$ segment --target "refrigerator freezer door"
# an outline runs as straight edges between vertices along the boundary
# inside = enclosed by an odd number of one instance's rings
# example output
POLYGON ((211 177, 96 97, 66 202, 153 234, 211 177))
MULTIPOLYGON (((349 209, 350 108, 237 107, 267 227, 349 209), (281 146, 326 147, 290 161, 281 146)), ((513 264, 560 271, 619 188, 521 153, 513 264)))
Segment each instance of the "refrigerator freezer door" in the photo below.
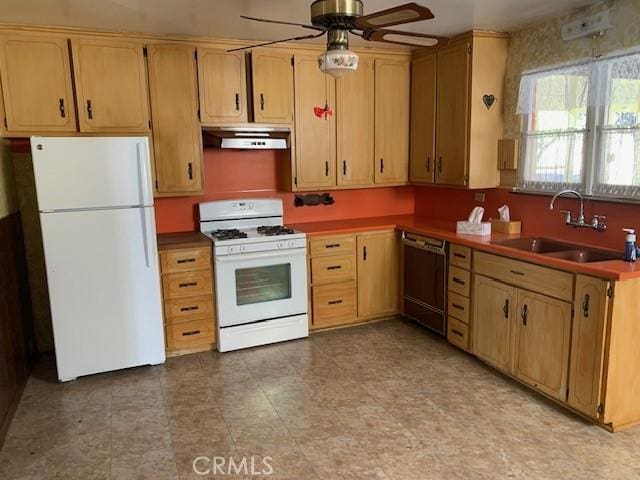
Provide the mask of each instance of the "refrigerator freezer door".
POLYGON ((165 358, 162 311, 153 207, 126 209, 40 213, 52 315, 58 375, 63 382, 80 376, 141 365, 163 363, 165 358))
POLYGON ((31 146, 39 211, 47 211, 110 208, 153 205, 153 196, 151 182, 148 138, 144 137, 85 137, 81 138, 55 137, 31 137, 31 146))

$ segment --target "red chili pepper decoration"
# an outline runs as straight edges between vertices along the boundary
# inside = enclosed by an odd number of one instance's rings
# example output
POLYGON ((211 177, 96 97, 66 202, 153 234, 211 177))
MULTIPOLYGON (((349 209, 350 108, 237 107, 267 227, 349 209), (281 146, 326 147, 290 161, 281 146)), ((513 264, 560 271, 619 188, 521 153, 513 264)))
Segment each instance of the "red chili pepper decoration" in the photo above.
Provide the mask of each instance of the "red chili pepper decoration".
POLYGON ((323 106, 325 107, 314 107, 314 113, 318 118, 322 118, 324 117, 325 119, 333 115, 333 110, 327 105, 323 106))

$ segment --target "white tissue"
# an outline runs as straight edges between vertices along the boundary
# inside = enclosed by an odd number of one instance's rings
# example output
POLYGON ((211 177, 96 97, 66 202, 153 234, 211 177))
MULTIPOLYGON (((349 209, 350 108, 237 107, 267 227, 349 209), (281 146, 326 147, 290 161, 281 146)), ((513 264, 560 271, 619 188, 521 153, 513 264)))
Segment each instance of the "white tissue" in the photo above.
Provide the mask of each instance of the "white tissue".
POLYGON ((468 222, 474 224, 480 224, 484 215, 484 208, 480 207, 475 207, 471 212, 468 218, 468 222))
POLYGON ((510 211, 508 205, 504 205, 498 209, 499 215, 499 219, 502 221, 506 222, 510 221, 510 211))

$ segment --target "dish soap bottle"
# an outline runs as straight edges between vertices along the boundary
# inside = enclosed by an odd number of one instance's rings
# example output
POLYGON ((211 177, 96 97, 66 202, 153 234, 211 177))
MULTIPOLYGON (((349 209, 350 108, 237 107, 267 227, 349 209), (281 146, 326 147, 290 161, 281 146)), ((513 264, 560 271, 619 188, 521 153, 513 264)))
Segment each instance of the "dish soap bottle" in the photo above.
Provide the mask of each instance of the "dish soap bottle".
POLYGON ((627 233, 626 238, 625 250, 624 259, 627 262, 636 262, 636 233, 634 229, 623 229, 623 231, 627 233))

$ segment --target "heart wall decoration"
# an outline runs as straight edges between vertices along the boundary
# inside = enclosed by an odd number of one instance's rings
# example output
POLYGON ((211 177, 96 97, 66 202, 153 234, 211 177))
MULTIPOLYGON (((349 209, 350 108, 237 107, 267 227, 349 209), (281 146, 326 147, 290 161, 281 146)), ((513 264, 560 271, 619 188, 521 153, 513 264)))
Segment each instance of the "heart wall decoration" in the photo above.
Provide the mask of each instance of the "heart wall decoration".
POLYGON ((483 102, 488 110, 493 106, 496 100, 496 97, 493 95, 489 95, 487 94, 483 96, 483 102))

